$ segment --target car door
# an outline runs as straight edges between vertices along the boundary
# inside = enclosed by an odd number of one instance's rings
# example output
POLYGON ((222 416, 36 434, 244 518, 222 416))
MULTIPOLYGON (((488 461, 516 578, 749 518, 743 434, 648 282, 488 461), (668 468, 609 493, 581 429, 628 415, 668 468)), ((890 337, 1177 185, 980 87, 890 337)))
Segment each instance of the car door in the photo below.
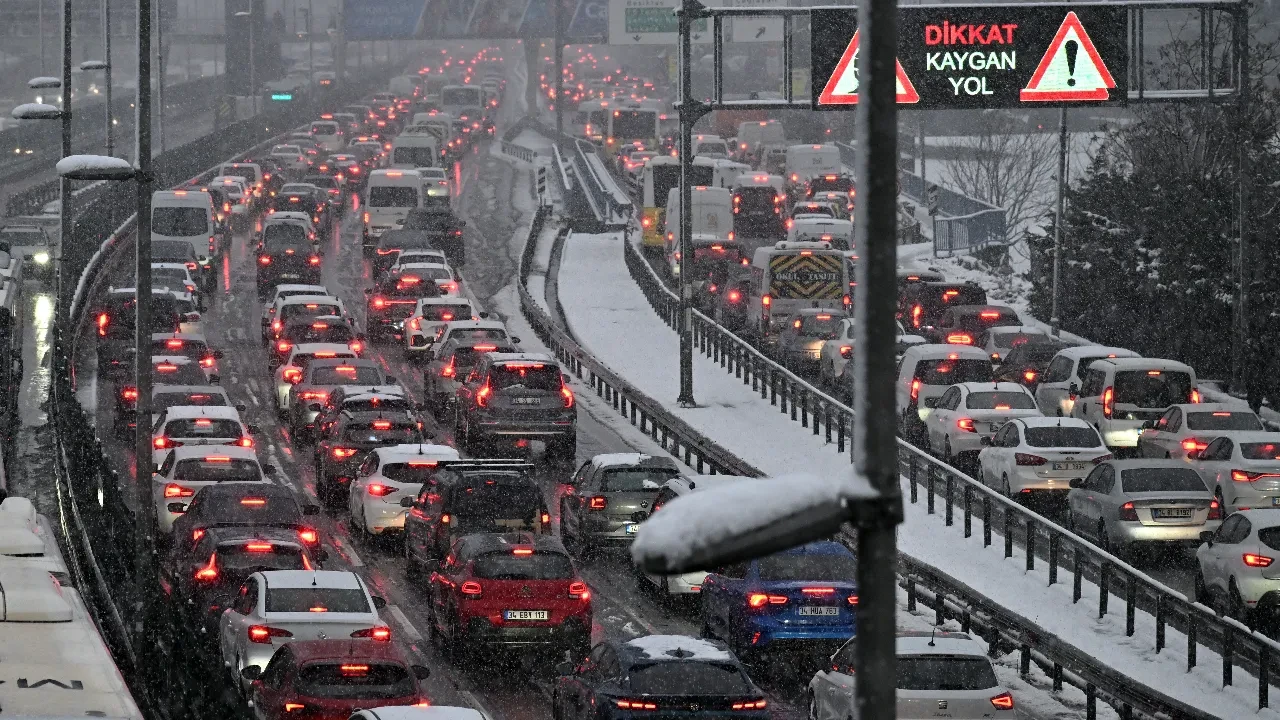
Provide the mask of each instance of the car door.
POLYGON ((737 604, 744 602, 743 587, 749 566, 747 561, 719 568, 705 577, 701 588, 703 621, 719 638, 727 641, 731 636, 733 628, 733 612, 737 604))
POLYGON ((831 658, 828 665, 816 674, 815 701, 817 713, 817 720, 844 720, 858 715, 854 711, 854 673, 856 646, 856 637, 841 647, 831 658))
POLYGON ((560 700, 562 712, 562 720, 578 720, 591 714, 593 708, 589 701, 593 688, 600 683, 599 663, 608 647, 604 642, 592 649, 588 657, 579 663, 572 674, 562 678, 560 685, 560 700))
POLYGON ((1012 460, 1016 449, 1021 442, 1020 433, 1020 425, 1014 422, 1010 422, 1000 429, 994 438, 990 447, 980 453, 983 460, 983 479, 986 484, 994 488, 1001 478, 1014 472, 1012 460))
POLYGON ((1153 423, 1153 427, 1145 429, 1139 435, 1139 450, 1144 457, 1157 458, 1180 458, 1185 454, 1180 445, 1180 439, 1183 422, 1183 414, 1180 408, 1171 407, 1153 423))
POLYGON ((1064 413, 1062 402, 1066 397, 1074 361, 1069 357, 1058 355, 1051 361, 1035 391, 1038 407, 1045 416, 1060 416, 1064 413))
POLYGON ((560 504, 560 522, 561 534, 563 535, 566 528, 571 528, 573 532, 577 532, 579 520, 578 515, 579 498, 586 487, 586 480, 592 464, 589 460, 582 464, 569 480, 567 488, 560 504))
POLYGON ((1072 415, 1085 420, 1098 428, 1101 418, 1101 397, 1105 380, 1105 371, 1091 369, 1085 372, 1079 392, 1072 410, 1072 415))
POLYGON ((1231 464, 1232 457, 1234 453, 1234 444, 1228 437, 1219 437, 1210 442, 1204 449, 1196 453, 1193 465, 1207 486, 1213 491, 1225 497, 1226 493, 1222 488, 1229 487, 1231 464))
MULTIPOLYGON (((432 607, 434 620, 442 627, 453 614, 451 607, 455 600, 452 590, 461 581, 456 578, 462 569, 457 557, 456 544, 446 556, 438 569, 431 574, 429 583, 430 593, 429 601, 432 607)), ((457 628, 451 628, 449 632, 450 636, 457 632, 457 628)))
POLYGON ((222 631, 221 644, 223 661, 235 664, 243 654, 243 643, 247 637, 248 627, 253 624, 258 616, 259 587, 257 578, 252 576, 241 587, 238 595, 231 607, 224 611, 220 623, 222 631))
POLYGON ((928 417, 926 424, 929 435, 931 449, 936 453, 942 453, 945 437, 955 417, 955 410, 959 405, 962 393, 958 387, 951 387, 939 398, 935 407, 928 417))
POLYGON ((293 650, 286 644, 275 653, 253 688, 252 697, 254 709, 254 715, 257 720, 268 720, 274 717, 273 709, 280 708, 282 696, 285 692, 293 664, 293 650))
POLYGON ((1243 515, 1233 514, 1224 521, 1215 533, 1212 547, 1202 548, 1204 558, 1200 564, 1206 587, 1215 593, 1225 593, 1236 564, 1241 556, 1240 544, 1249 534, 1251 529, 1247 520, 1243 515))
POLYGON ((1109 465, 1098 465, 1084 480, 1081 488, 1075 489, 1069 493, 1069 504, 1078 530, 1083 530, 1084 534, 1092 535, 1096 534, 1096 496, 1102 486, 1101 480, 1103 473, 1109 469, 1109 465))

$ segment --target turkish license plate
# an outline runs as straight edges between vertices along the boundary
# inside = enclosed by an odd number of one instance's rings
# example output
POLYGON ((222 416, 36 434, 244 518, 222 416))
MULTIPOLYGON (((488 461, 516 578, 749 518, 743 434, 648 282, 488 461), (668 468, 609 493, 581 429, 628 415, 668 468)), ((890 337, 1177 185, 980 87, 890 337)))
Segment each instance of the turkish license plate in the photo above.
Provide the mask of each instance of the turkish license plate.
POLYGON ((837 616, 839 612, 838 607, 828 606, 799 606, 798 614, 802 616, 837 616))
POLYGON ((503 614, 504 620, 515 621, 545 621, 549 619, 549 611, 543 610, 504 610, 503 614))
POLYGON ((1086 465, 1082 462, 1054 462, 1052 465, 1052 470, 1057 471, 1083 471, 1086 465))
POLYGON ((636 534, 638 527, 638 523, 625 523, 624 529, 626 534, 636 534))
POLYGON ((300 273, 282 273, 280 277, 283 279, 296 279, 300 278, 300 273))
POLYGON ((1157 508, 1153 510, 1153 517, 1162 518, 1190 518, 1193 514, 1193 508, 1157 508))
POLYGON ((1273 506, 1280 506, 1280 497, 1274 497, 1276 498, 1272 498, 1272 502, 1273 506))
POLYGON ((540 398, 536 397, 517 397, 512 399, 513 404, 518 405, 536 405, 540 403, 540 398))

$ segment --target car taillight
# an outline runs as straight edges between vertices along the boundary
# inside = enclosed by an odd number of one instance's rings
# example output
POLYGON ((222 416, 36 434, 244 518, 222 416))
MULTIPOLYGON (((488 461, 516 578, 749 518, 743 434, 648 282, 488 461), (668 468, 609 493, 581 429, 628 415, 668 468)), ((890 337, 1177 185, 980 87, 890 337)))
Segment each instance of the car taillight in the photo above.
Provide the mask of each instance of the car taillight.
POLYGON ((656 703, 640 700, 618 699, 614 701, 618 708, 628 710, 657 710, 656 703))
POLYGON ((184 446, 182 442, 171 439, 165 436, 160 436, 153 439, 153 447, 156 449, 171 449, 184 446))
POLYGON ((487 406, 489 401, 489 397, 492 393, 492 388, 488 384, 483 387, 476 393, 476 402, 477 406, 482 408, 487 406))
POLYGON ((910 398, 912 402, 916 402, 918 400, 919 390, 921 386, 921 381, 917 378, 912 380, 910 388, 910 398))
POLYGON ((446 366, 441 369, 441 373, 442 377, 453 377, 456 375, 455 358, 451 358, 449 365, 446 366))
POLYGON ((109 314, 104 313, 100 313, 97 317, 98 336, 105 336, 107 327, 108 327, 110 320, 109 314))
POLYGON ((1038 466, 1046 464, 1047 460, 1040 456, 1024 453, 1015 453, 1015 464, 1019 466, 1038 466))
POLYGON ((1190 394, 1189 402, 1194 404, 1198 404, 1202 402, 1201 395, 1197 389, 1193 389, 1190 394))
POLYGON ((190 262, 190 261, 185 263, 188 270, 195 270, 198 268, 198 264, 195 262, 190 262))
POLYGON ((309 264, 313 266, 317 266, 321 264, 321 259, 318 255, 313 255, 309 257, 309 264))
POLYGON ((727 295, 727 299, 731 302, 735 303, 741 301, 741 295, 740 291, 736 290, 730 290, 727 295))
POLYGON ((358 451, 353 448, 334 447, 331 452, 334 459, 343 459, 351 457, 358 451))
POLYGON ((1111 418, 1114 410, 1114 391, 1113 387, 1108 387, 1103 391, 1102 398, 1102 408, 1104 417, 1111 418))
POLYGON ((308 528, 303 528, 298 531, 299 538, 304 544, 311 545, 316 545, 319 541, 319 536, 316 530, 308 528))
POLYGON ((588 507, 592 510, 604 510, 607 506, 607 496, 592 496, 587 499, 588 507))
POLYGON ((852 606, 857 606, 859 603, 859 596, 855 594, 852 594, 847 597, 847 603, 852 606))
POLYGON ((1210 520, 1218 520, 1222 519, 1222 509, 1220 504, 1216 499, 1211 501, 1209 509, 1208 518, 1210 520))
POLYGON ((1137 521, 1138 517, 1133 502, 1127 502, 1119 507, 1119 519, 1125 521, 1137 521))
POLYGON ((1187 438, 1182 441, 1181 445, 1184 450, 1188 452, 1200 450, 1204 450, 1207 446, 1207 442, 1203 442, 1199 441, 1194 438, 1187 438))
POLYGON ((989 699, 991 703, 996 709, 1009 710, 1014 709, 1014 701, 1010 693, 1006 692, 989 699))
POLYGON ((363 222, 367 225, 370 221, 370 217, 371 217, 369 212, 365 212, 363 216, 363 222))
POLYGON ((215 363, 216 358, 212 355, 208 355, 201 358, 200 363, 202 367, 209 368, 213 367, 215 363))
POLYGON ((421 323, 418 317, 411 318, 409 323, 410 329, 415 330, 421 330, 421 323))
POLYGON ((734 702, 731 706, 733 710, 752 710, 765 709, 767 706, 767 701, 764 699, 750 701, 734 702))
POLYGON ((273 637, 289 638, 293 636, 292 632, 286 629, 259 625, 254 625, 249 627, 247 632, 249 641, 253 643, 264 644, 271 644, 273 637))
POLYGON ((584 601, 590 599, 591 594, 589 588, 584 582, 579 581, 575 581, 570 584, 568 593, 570 598, 584 601))
POLYGON ((396 492, 397 488, 376 483, 368 485, 367 490, 369 495, 377 497, 384 497, 394 492, 396 492))
POLYGON ((947 344, 960 344, 971 345, 973 341, 970 335, 963 333, 956 333, 947 335, 947 344))
POLYGON ((562 385, 560 392, 562 397, 564 409, 572 408, 574 404, 574 395, 570 388, 562 385))
POLYGON ((286 713, 290 713, 299 711, 304 710, 306 706, 304 704, 292 702, 287 702, 283 704, 283 709, 286 713))
POLYGON ((368 638, 376 641, 385 642, 390 642, 392 633, 390 628, 385 626, 379 626, 355 631, 349 635, 353 638, 368 638))
POLYGON ((460 590, 463 595, 470 596, 477 599, 482 593, 482 588, 479 582, 473 581, 464 581, 460 587, 460 590))
POLYGON ((1024 380, 1027 382, 1034 382, 1038 376, 1036 370, 1026 370, 1023 374, 1024 380))
POLYGON ((373 307, 376 309, 380 309, 385 308, 387 303, 385 299, 381 297, 375 297, 373 300, 373 307))
POLYGON ((771 595, 764 593, 753 592, 748 594, 746 600, 749 608, 758 609, 770 604, 775 605, 785 605, 788 601, 787 596, 777 595, 771 595))
POLYGON ((197 581, 211 582, 217 579, 219 575, 216 560, 216 553, 210 555, 209 563, 197 569, 194 574, 194 579, 197 581))
POLYGON ((309 390, 301 393, 300 395, 301 399, 318 401, 322 403, 328 400, 328 392, 321 390, 309 390))
POLYGON ((973 419, 969 418, 959 418, 956 423, 959 430, 966 432, 976 432, 973 419))
POLYGON ((243 436, 236 441, 235 440, 235 444, 241 447, 250 448, 254 447, 254 441, 252 437, 248 436, 243 436))
POLYGON ((121 395, 124 400, 136 400, 138 397, 138 393, 136 388, 131 387, 127 387, 121 390, 121 395))
POLYGON ((1231 475, 1233 481, 1238 482, 1255 482, 1262 478, 1280 478, 1280 473, 1275 473, 1253 472, 1241 470, 1232 470, 1231 475))
POLYGON ((293 344, 289 341, 286 340, 282 340, 277 343, 277 351, 280 353, 287 353, 291 349, 293 344))
POLYGON ((283 379, 290 384, 296 384, 300 382, 302 378, 302 373, 301 369, 292 367, 285 370, 283 374, 283 379))

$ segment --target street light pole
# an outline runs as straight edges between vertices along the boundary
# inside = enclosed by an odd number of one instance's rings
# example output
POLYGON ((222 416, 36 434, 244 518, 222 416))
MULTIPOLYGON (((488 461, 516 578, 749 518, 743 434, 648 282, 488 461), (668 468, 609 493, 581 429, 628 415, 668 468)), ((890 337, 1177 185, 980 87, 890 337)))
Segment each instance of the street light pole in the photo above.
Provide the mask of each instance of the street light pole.
POLYGON ((1060 333, 1059 299, 1060 293, 1061 244, 1065 196, 1067 181, 1066 177, 1068 140, 1067 129, 1067 111, 1065 107, 1060 110, 1058 173, 1056 208, 1053 245, 1053 262, 1050 323, 1052 335, 1057 337, 1060 333))
MULTIPOLYGON (((71 0, 62 0, 62 53, 61 104, 61 157, 71 156, 72 128, 71 94, 72 28, 72 11, 71 0)), ((67 309, 62 298, 62 269, 61 264, 64 248, 70 244, 73 215, 69 208, 72 199, 71 180, 62 176, 59 182, 60 202, 59 242, 52 259, 54 297, 56 316, 67 309)))
POLYGON ((104 69, 105 99, 105 150, 107 156, 114 156, 114 140, 112 99, 113 93, 111 35, 110 0, 102 0, 104 57, 106 65, 104 69))
POLYGON ((156 33, 156 54, 157 70, 156 74, 157 86, 157 102, 159 111, 156 118, 161 153, 165 152, 165 99, 166 61, 163 34, 164 23, 163 18, 163 3, 156 3, 155 7, 156 21, 155 29, 156 33))
POLYGON ((693 254, 691 208, 692 202, 691 169, 693 160, 692 141, 693 126, 697 119, 691 83, 691 33, 694 16, 686 3, 679 15, 680 33, 679 57, 680 61, 680 144, 679 153, 681 168, 678 233, 679 303, 679 394, 676 402, 682 407, 694 407, 692 357, 693 349, 692 326, 692 288, 690 275, 693 265, 693 254))

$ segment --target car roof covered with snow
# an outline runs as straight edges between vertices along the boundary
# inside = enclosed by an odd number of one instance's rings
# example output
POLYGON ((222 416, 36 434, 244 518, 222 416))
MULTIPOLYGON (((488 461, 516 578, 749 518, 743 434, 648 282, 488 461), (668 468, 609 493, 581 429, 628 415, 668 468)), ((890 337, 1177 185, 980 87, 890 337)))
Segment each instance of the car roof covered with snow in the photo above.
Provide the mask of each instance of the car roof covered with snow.
POLYGON ((1081 345, 1062 349, 1057 355, 1075 360, 1087 357, 1103 356, 1119 358, 1136 358, 1141 357, 1139 353, 1125 348, 1096 345, 1081 345))
POLYGON ((927 631, 900 631, 896 639, 896 650, 898 655, 956 655, 985 657, 986 653, 982 646, 967 633, 957 632, 940 632, 934 633, 927 631))
POLYGON ((456 448, 446 445, 410 443, 386 447, 380 447, 373 450, 384 463, 397 462, 405 462, 419 460, 427 462, 432 462, 442 460, 459 460, 460 456, 456 448))
POLYGON ((668 457, 638 453, 607 453, 593 456, 589 462, 596 468, 637 467, 638 466, 678 470, 676 463, 668 457))
POLYGON ((719 641, 680 635, 648 635, 631 639, 619 645, 621 659, 634 663, 642 663, 652 661, 705 661, 732 662, 736 659, 726 646, 719 641))

